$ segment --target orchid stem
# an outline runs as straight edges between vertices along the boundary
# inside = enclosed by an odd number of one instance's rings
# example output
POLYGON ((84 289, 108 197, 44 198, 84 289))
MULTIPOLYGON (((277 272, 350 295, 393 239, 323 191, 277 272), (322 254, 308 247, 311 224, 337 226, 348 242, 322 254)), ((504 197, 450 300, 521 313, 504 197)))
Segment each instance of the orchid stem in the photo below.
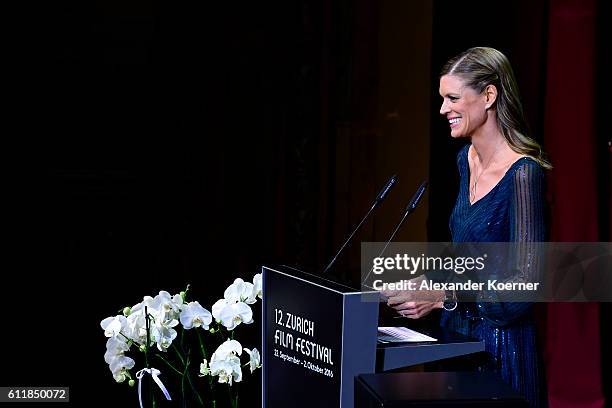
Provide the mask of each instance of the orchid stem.
MULTIPOLYGON (((202 352, 203 359, 208 360, 207 353, 206 354, 204 343, 200 332, 196 329, 196 333, 200 344, 201 354, 202 352)), ((214 392, 212 375, 209 375, 208 377, 209 387, 212 395, 214 392)), ((216 403, 213 399, 212 404, 213 404, 213 408, 216 406, 216 403)))
POLYGON ((172 346, 176 353, 178 357, 182 364, 183 365, 185 365, 185 360, 182 355, 180 351, 176 345, 174 344, 172 344, 172 346))
POLYGON ((237 408, 238 404, 238 395, 234 400, 233 394, 231 389, 231 385, 228 384, 228 391, 232 408, 237 408))
POLYGON ((181 383, 181 388, 183 400, 183 406, 186 407, 185 394, 185 381, 186 377, 188 374, 189 361, 189 357, 187 357, 187 363, 185 366, 183 374, 182 372, 181 383))
POLYGON ((184 374, 181 378, 181 388, 182 404, 183 408, 185 408, 187 407, 186 403, 185 394, 185 378, 184 374))
POLYGON ((180 371, 169 362, 163 357, 161 355, 157 354, 155 355, 159 358, 174 371, 178 374, 181 375, 182 375, 181 371, 180 371))
POLYGON ((181 325, 180 339, 180 343, 181 349, 183 348, 184 340, 184 333, 185 331, 183 327, 181 325))
POLYGON ((205 349, 204 343, 200 332, 196 330, 197 336, 199 341, 200 347, 203 357, 203 359, 208 359, 205 349))
POLYGON ((189 356, 190 353, 188 353, 187 362, 186 362, 184 375, 187 379, 191 387, 193 392, 197 398, 200 405, 204 406, 203 400, 197 391, 195 386, 192 381, 190 374, 189 376, 188 368, 190 363, 189 356))
MULTIPOLYGON (((146 368, 150 370, 150 366, 148 357, 150 342, 150 324, 149 320, 148 309, 145 305, 145 316, 146 336, 145 359, 146 368)), ((153 391, 153 382, 151 379, 149 382, 149 393, 153 408, 157 407, 153 391)))

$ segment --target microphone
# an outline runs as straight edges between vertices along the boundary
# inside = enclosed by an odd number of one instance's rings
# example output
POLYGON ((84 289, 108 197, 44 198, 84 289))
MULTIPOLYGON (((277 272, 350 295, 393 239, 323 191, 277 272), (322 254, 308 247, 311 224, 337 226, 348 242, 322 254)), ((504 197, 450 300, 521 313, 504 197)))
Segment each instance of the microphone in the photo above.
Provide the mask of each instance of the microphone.
POLYGON ((346 246, 351 240, 355 234, 377 206, 385 199, 392 187, 396 184, 397 180, 397 175, 393 175, 387 182, 381 191, 380 191, 369 210, 354 229, 338 251, 333 258, 325 268, 322 274, 327 273, 329 269, 333 266, 337 258, 342 252, 346 246))
MULTIPOLYGON (((390 236, 386 242, 382 250, 377 257, 381 257, 383 255, 390 243, 394 238, 397 233, 407 217, 410 214, 415 210, 423 195, 427 187, 428 183, 427 181, 423 181, 409 202, 404 212, 402 217, 390 236)), ((363 285, 372 272, 374 267, 373 265, 368 273, 362 281, 362 285, 363 285)))
POLYGON ((392 187, 396 184, 397 180, 397 175, 393 175, 387 182, 386 184, 383 188, 379 193, 376 198, 372 208, 373 208, 379 204, 385 199, 392 187))

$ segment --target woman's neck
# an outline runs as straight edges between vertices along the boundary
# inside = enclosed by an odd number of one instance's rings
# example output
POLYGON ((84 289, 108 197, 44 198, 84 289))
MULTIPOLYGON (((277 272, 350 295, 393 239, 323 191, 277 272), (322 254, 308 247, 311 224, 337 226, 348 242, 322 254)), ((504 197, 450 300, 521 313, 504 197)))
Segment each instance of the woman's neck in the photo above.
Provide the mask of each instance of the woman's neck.
POLYGON ((481 163, 485 163, 491 160, 491 158, 495 153, 498 150, 506 143, 505 138, 495 123, 491 123, 491 121, 487 121, 483 126, 476 130, 471 137, 471 141, 474 149, 481 163))

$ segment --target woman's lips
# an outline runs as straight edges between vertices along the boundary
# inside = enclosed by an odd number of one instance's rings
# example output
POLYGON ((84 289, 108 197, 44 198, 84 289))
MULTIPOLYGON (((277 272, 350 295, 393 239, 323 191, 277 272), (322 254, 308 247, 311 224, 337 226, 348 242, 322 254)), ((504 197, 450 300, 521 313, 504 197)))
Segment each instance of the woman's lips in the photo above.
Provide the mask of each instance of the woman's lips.
POLYGON ((449 124, 451 128, 457 127, 461 122, 461 117, 455 117, 453 118, 449 118, 449 124))

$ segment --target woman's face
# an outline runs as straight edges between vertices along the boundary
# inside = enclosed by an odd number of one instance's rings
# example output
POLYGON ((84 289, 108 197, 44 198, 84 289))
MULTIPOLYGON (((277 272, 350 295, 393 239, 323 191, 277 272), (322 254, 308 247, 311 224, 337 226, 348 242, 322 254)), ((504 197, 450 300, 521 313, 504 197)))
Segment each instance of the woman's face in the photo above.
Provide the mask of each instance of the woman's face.
POLYGON ((451 130, 451 137, 456 138, 470 136, 480 127, 485 123, 488 117, 487 112, 488 101, 485 93, 479 93, 465 84, 462 79, 454 75, 445 75, 440 78, 440 85, 439 92, 443 99, 442 105, 440 109, 440 114, 446 116, 451 130))

